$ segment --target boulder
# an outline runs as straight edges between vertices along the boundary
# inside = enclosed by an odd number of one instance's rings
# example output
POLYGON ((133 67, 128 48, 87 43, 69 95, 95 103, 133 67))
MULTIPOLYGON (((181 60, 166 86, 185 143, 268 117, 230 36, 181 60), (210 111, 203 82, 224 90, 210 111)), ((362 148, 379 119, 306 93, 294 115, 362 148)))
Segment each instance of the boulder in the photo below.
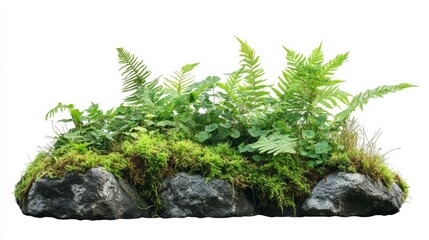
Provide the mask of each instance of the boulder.
POLYGON ((165 218, 180 217, 221 217, 244 216, 255 215, 253 202, 248 199, 245 193, 242 189, 235 188, 228 182, 218 179, 214 179, 207 181, 202 175, 190 175, 183 173, 178 173, 177 175, 168 177, 163 181, 160 190, 160 197, 165 209, 160 212, 160 216, 165 218))
POLYGON ((24 214, 38 217, 52 217, 62 219, 92 219, 90 220, 103 219, 136 218, 141 217, 150 216, 148 212, 142 210, 145 204, 139 197, 135 189, 125 181, 116 179, 111 173, 100 167, 88 170, 86 173, 70 172, 61 178, 52 178, 44 177, 34 182, 24 203, 19 203, 21 209, 24 214))
POLYGON ((365 175, 354 173, 337 172, 329 175, 318 183, 313 189, 309 198, 304 203, 302 207, 302 212, 304 216, 359 216, 388 215, 393 214, 398 212, 402 204, 403 191, 394 182, 390 188, 383 185, 380 181, 376 181, 365 175))

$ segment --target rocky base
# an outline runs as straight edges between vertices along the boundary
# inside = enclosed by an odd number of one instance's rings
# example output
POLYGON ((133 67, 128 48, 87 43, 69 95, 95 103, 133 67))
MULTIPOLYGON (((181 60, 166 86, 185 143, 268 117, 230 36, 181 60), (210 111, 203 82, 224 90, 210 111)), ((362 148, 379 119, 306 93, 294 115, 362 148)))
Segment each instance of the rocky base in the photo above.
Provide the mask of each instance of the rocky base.
MULTIPOLYGON (((17 202, 24 214, 37 217, 53 217, 63 219, 110 219, 152 217, 152 213, 147 211, 147 203, 140 198, 136 190, 130 185, 122 180, 118 180, 110 173, 100 168, 93 168, 84 174, 72 172, 59 179, 42 178, 33 183, 25 202, 17 202)), ((216 179, 207 182, 203 176, 179 173, 165 179, 160 187, 160 198, 165 208, 158 214, 165 218, 190 217, 219 217, 250 216, 259 214, 269 216, 294 216, 294 212, 288 209, 283 212, 276 209, 263 209, 255 210, 254 202, 243 190, 233 187, 230 183, 216 179)), ((389 190, 380 181, 375 181, 364 175, 355 173, 344 173, 340 172, 329 175, 314 187, 309 198, 302 204, 297 204, 297 212, 303 216, 365 216, 394 214, 400 210, 403 194, 400 188, 394 183, 389 190)))

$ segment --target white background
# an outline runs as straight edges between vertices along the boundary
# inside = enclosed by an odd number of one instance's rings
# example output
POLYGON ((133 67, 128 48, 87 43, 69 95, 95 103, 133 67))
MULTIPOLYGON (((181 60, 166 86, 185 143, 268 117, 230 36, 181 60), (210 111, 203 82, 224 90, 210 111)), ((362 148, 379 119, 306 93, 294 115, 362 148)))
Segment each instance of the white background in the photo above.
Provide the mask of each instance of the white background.
POLYGON ((271 237, 287 238, 294 237, 306 238, 355 239, 423 239, 427 237, 428 193, 428 125, 427 121, 429 50, 428 25, 429 21, 428 8, 423 1, 228 1, 107 1, 11 0, 1 1, 0 100, 0 239, 113 239, 223 239, 267 239, 271 237), (123 47, 141 57, 153 72, 153 76, 167 75, 187 63, 202 62, 195 72, 199 80, 209 75, 222 75, 238 68, 238 44, 234 35, 246 40, 255 48, 270 79, 275 80, 285 66, 283 45, 300 52, 308 53, 322 41, 327 58, 350 50, 350 59, 337 73, 338 78, 347 80, 344 89, 354 93, 383 84, 414 83, 420 87, 372 101, 362 112, 356 114, 369 133, 382 127, 383 134, 378 144, 385 151, 398 147, 402 149, 389 154, 389 164, 400 172, 410 185, 410 197, 398 214, 386 217, 354 218, 281 218, 255 217, 220 219, 148 219, 105 221, 58 220, 50 218, 39 219, 22 215, 13 197, 14 186, 27 164, 36 154, 39 146, 45 146, 49 141, 45 136, 53 134, 50 122, 44 121, 44 114, 58 102, 73 103, 82 108, 88 107, 91 101, 99 103, 104 110, 116 106, 122 101, 120 76, 118 70, 116 47, 123 47))

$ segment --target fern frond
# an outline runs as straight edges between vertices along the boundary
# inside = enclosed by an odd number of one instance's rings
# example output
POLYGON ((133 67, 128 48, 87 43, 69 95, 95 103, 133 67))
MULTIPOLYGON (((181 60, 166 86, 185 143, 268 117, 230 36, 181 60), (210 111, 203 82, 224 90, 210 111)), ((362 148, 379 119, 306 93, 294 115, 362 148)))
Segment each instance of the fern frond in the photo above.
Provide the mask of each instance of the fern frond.
POLYGON ((320 104, 327 108, 332 109, 335 107, 340 107, 337 102, 338 101, 344 104, 349 104, 349 99, 352 95, 346 92, 339 89, 339 86, 329 86, 331 87, 327 87, 320 89, 319 93, 316 97, 312 103, 312 106, 315 107, 319 105, 320 104))
POLYGON ((151 73, 147 68, 143 61, 139 61, 137 57, 133 54, 127 51, 122 48, 117 48, 119 60, 119 63, 122 65, 119 70, 122 71, 123 81, 123 86, 122 91, 125 92, 134 91, 140 86, 144 85, 147 79, 151 73))
POLYGON ((270 135, 261 137, 258 141, 250 145, 252 148, 256 149, 261 153, 265 153, 272 154, 275 156, 282 153, 292 153, 292 154, 296 153, 297 142, 295 138, 290 138, 290 136, 285 134, 281 134, 277 132, 270 135))
POLYGON ((313 50, 311 55, 309 56, 307 60, 307 64, 311 66, 319 66, 323 63, 324 59, 324 56, 322 48, 322 43, 324 42, 321 42, 317 48, 313 50))
POLYGON ((320 73, 321 76, 325 76, 325 77, 333 75, 336 70, 348 59, 349 52, 345 52, 347 53, 339 54, 333 59, 329 61, 325 64, 322 67, 320 73))
POLYGON ((371 98, 380 98, 389 93, 393 93, 405 89, 412 87, 416 87, 417 86, 407 83, 401 83, 397 85, 386 85, 380 86, 374 89, 367 90, 358 94, 352 98, 351 102, 346 109, 336 115, 334 119, 335 122, 340 122, 345 121, 358 107, 362 110, 364 105, 368 103, 371 98))
POLYGON ((247 42, 244 41, 237 37, 236 37, 240 44, 240 55, 242 58, 240 62, 243 69, 244 77, 244 84, 239 87, 247 96, 245 101, 249 109, 255 109, 259 107, 264 104, 264 99, 269 96, 269 92, 265 89, 272 86, 265 84, 266 79, 261 79, 265 73, 263 69, 260 67, 259 58, 256 54, 253 48, 250 47, 247 42))
POLYGON ((305 56, 303 54, 299 54, 294 51, 283 46, 283 47, 286 51, 287 55, 286 53, 287 66, 289 70, 290 69, 293 71, 305 62, 306 60, 305 56))
MULTIPOLYGON (((298 69, 302 67, 306 63, 306 59, 303 54, 299 54, 294 51, 283 46, 286 52, 287 68, 282 71, 282 76, 279 77, 279 81, 276 88, 272 88, 272 89, 278 98, 281 99, 285 98, 286 93, 290 90, 291 85, 296 81, 296 77, 298 69)), ((312 57, 311 61, 319 61, 321 57, 323 62, 323 54, 321 49, 321 45, 313 51, 314 55, 312 57)))
POLYGON ((217 82, 217 86, 220 88, 225 91, 225 92, 229 97, 233 99, 237 97, 238 88, 241 81, 244 68, 242 68, 226 75, 230 75, 229 76, 226 82, 226 83, 217 82))
POLYGON ((74 109, 74 105, 72 104, 62 104, 60 101, 55 107, 48 111, 46 115, 45 116, 45 120, 51 119, 52 118, 57 114, 66 110, 70 110, 74 109))
POLYGON ((170 90, 179 95, 183 95, 188 86, 192 84, 194 77, 189 73, 200 63, 195 63, 191 64, 186 64, 186 65, 182 67, 180 71, 175 71, 171 78, 165 78, 165 80, 164 85, 170 90))
POLYGON ((123 77, 122 80, 123 83, 122 92, 133 92, 127 96, 124 101, 132 104, 136 102, 137 98, 135 95, 138 89, 146 87, 160 89, 160 86, 158 86, 159 81, 159 77, 151 81, 147 81, 147 80, 151 73, 147 68, 148 67, 133 54, 127 51, 122 48, 117 48, 118 55, 119 59, 119 64, 122 65, 119 70, 122 71, 121 76, 123 77))
POLYGON ((216 96, 215 91, 216 85, 220 80, 220 78, 216 76, 208 76, 207 78, 201 81, 191 84, 187 89, 191 91, 190 96, 190 98, 191 102, 192 102, 204 95, 208 96, 212 96, 214 97, 216 96))

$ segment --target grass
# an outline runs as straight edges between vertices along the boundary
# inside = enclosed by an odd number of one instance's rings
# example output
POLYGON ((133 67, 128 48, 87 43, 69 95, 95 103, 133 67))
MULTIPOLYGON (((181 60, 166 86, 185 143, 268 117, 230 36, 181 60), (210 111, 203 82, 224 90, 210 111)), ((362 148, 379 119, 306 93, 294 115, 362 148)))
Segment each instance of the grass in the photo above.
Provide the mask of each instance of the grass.
POLYGON ((381 135, 381 131, 377 131, 372 138, 369 138, 362 127, 358 124, 357 120, 353 118, 353 119, 347 121, 341 133, 340 140, 344 146, 344 153, 340 154, 333 154, 330 160, 331 165, 340 170, 351 172, 358 172, 367 175, 373 179, 381 181, 386 187, 390 188, 393 183, 396 183, 404 193, 403 198, 404 202, 408 195, 408 186, 405 181, 401 178, 399 174, 390 169, 385 161, 385 154, 382 154, 376 144, 381 135))

